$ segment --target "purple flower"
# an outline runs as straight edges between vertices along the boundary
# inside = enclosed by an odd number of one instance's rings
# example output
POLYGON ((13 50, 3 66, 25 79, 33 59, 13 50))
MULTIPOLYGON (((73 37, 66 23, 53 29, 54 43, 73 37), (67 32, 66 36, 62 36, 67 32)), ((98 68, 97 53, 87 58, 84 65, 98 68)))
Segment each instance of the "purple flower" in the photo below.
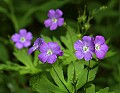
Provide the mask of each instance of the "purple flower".
POLYGON ((38 50, 43 43, 44 43, 44 39, 40 38, 37 38, 32 47, 28 50, 28 54, 30 54, 36 50, 38 50))
POLYGON ((52 9, 50 11, 49 9, 48 15, 48 19, 44 21, 45 27, 50 27, 50 30, 55 30, 58 26, 62 26, 64 22, 64 18, 62 18, 60 17, 64 14, 63 13, 60 9, 56 9, 56 11, 52 9))
POLYGON ((96 36, 94 41, 95 47, 95 53, 97 58, 102 59, 105 57, 107 50, 108 52, 108 47, 105 42, 105 40, 103 36, 96 36))
POLYGON ((57 56, 62 56, 63 55, 63 51, 61 50, 59 45, 58 44, 58 43, 53 42, 49 42, 47 43, 43 43, 40 48, 39 51, 40 49, 41 54, 38 55, 38 57, 40 60, 41 61, 44 63, 47 62, 51 64, 55 62, 57 58, 57 56))
POLYGON ((13 34, 11 38, 12 40, 15 44, 15 45, 18 49, 22 49, 23 47, 27 47, 31 45, 32 35, 32 33, 31 32, 27 32, 26 29, 20 29, 19 33, 15 33, 14 36, 13 34))
POLYGON ((94 47, 93 38, 89 36, 85 36, 82 38, 82 42, 81 40, 77 40, 74 45, 74 49, 76 50, 75 54, 78 59, 82 59, 83 58, 88 61, 89 60, 91 60, 93 55, 94 49, 94 47))

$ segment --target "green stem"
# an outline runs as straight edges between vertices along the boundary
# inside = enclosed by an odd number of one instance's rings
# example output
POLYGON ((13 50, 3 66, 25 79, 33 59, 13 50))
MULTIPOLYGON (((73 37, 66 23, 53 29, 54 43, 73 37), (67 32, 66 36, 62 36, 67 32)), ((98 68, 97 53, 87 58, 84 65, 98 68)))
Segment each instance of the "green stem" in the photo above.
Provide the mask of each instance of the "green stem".
POLYGON ((68 92, 69 93, 71 93, 66 86, 62 81, 59 76, 53 65, 52 64, 53 69, 55 72, 57 76, 66 89, 68 92))

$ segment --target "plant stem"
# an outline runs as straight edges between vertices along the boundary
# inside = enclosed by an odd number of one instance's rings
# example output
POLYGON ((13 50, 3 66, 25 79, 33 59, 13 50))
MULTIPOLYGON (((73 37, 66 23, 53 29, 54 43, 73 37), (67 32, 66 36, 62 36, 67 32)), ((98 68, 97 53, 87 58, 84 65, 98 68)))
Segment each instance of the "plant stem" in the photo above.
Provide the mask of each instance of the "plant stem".
POLYGON ((55 72, 57 76, 66 89, 68 92, 69 93, 71 93, 66 86, 62 81, 59 76, 53 65, 52 64, 53 69, 55 72))

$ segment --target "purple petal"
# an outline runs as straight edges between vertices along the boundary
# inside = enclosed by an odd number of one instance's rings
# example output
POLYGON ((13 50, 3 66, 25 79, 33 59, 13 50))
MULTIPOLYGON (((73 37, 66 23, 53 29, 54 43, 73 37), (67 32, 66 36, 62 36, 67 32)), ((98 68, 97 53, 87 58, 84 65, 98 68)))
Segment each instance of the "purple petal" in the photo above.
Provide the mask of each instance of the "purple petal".
POLYGON ((42 53, 38 55, 39 60, 44 63, 46 62, 49 56, 45 53, 42 53))
POLYGON ((96 36, 95 39, 94 43, 96 44, 96 43, 100 44, 100 45, 105 43, 105 40, 103 36, 96 36))
POLYGON ((56 18, 60 18, 63 14, 63 13, 60 9, 56 9, 56 16, 55 14, 56 18))
POLYGON ((26 39, 28 40, 32 40, 33 37, 31 32, 28 32, 26 35, 26 39))
POLYGON ((60 50, 54 50, 54 52, 52 52, 56 55, 61 56, 63 55, 63 51, 59 49, 60 50))
POLYGON ((58 18, 57 22, 58 26, 62 26, 64 23, 64 18, 58 18))
POLYGON ((107 53, 101 50, 97 50, 99 51, 95 51, 96 57, 100 59, 103 59, 105 56, 106 54, 107 53))
POLYGON ((36 48, 35 47, 31 47, 28 51, 28 54, 30 54, 36 50, 36 48))
POLYGON ((13 34, 11 38, 13 42, 19 42, 20 40, 20 35, 16 33, 14 35, 13 34))
POLYGON ((91 52, 86 52, 84 55, 84 59, 87 61, 91 60, 93 55, 93 53, 91 52))
POLYGON ((82 40, 84 44, 85 45, 89 46, 94 45, 93 40, 93 38, 89 36, 84 36, 82 39, 82 40))
POLYGON ((48 45, 51 49, 60 48, 60 45, 59 47, 57 42, 48 42, 48 45))
POLYGON ((108 46, 106 44, 102 44, 104 45, 101 45, 100 50, 104 51, 105 52, 109 51, 108 50, 108 46))
POLYGON ((57 23, 52 23, 51 27, 50 25, 50 30, 55 30, 57 27, 57 23))
POLYGON ((26 36, 27 32, 26 29, 20 29, 19 34, 22 36, 26 36))
POLYGON ((77 40, 74 45, 74 49, 77 50, 82 50, 83 46, 83 44, 81 40, 77 40))
POLYGON ((24 47, 27 47, 31 45, 31 42, 30 41, 26 41, 23 43, 24 47))
POLYGON ((48 19, 44 21, 45 28, 46 27, 50 27, 52 24, 52 19, 48 19))
POLYGON ((41 53, 44 52, 48 52, 46 51, 50 48, 49 47, 45 41, 39 48, 39 49, 41 53))
POLYGON ((20 43, 16 43, 15 45, 18 49, 22 49, 23 47, 24 46, 20 43))
POLYGON ((75 54, 78 59, 82 59, 84 56, 83 52, 81 51, 76 51, 75 54))
POLYGON ((47 60, 47 62, 51 64, 55 62, 57 58, 58 57, 54 54, 52 54, 52 56, 51 54, 47 60))
POLYGON ((49 9, 48 16, 50 18, 54 18, 55 16, 55 10, 51 9, 50 11, 49 9))

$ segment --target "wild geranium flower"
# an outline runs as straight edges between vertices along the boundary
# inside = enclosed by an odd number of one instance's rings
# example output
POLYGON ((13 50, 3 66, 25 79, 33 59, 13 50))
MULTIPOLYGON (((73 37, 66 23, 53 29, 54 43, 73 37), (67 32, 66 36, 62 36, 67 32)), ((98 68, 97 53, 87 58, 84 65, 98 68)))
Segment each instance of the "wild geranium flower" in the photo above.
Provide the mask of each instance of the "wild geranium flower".
POLYGON ((49 42, 47 43, 43 43, 40 48, 39 51, 40 49, 41 54, 38 55, 39 60, 44 63, 47 62, 51 64, 55 62, 57 58, 57 56, 62 56, 63 54, 62 50, 61 50, 59 45, 57 44, 59 43, 53 42, 49 42))
POLYGON ((23 47, 27 47, 31 45, 32 35, 32 33, 31 32, 27 32, 26 29, 21 29, 20 28, 19 33, 15 33, 14 36, 13 34, 11 38, 12 40, 15 44, 15 45, 18 49, 22 49, 23 47))
POLYGON ((50 11, 49 9, 48 15, 48 19, 44 21, 45 27, 50 27, 50 30, 55 30, 58 26, 62 26, 64 22, 64 18, 61 18, 63 14, 63 13, 60 9, 56 9, 56 10, 51 9, 50 11))
POLYGON ((38 50, 43 43, 44 43, 44 39, 40 38, 37 38, 32 47, 28 50, 28 54, 30 54, 36 50, 38 50))
POLYGON ((89 60, 91 60, 94 52, 94 45, 92 37, 89 36, 85 36, 82 38, 82 42, 81 40, 77 40, 74 45, 74 49, 76 50, 75 54, 78 59, 82 59, 83 58, 88 61, 89 60))
POLYGON ((97 58, 102 59, 105 57, 107 50, 108 52, 108 47, 105 42, 105 40, 103 36, 96 36, 94 41, 95 47, 95 53, 97 58))

